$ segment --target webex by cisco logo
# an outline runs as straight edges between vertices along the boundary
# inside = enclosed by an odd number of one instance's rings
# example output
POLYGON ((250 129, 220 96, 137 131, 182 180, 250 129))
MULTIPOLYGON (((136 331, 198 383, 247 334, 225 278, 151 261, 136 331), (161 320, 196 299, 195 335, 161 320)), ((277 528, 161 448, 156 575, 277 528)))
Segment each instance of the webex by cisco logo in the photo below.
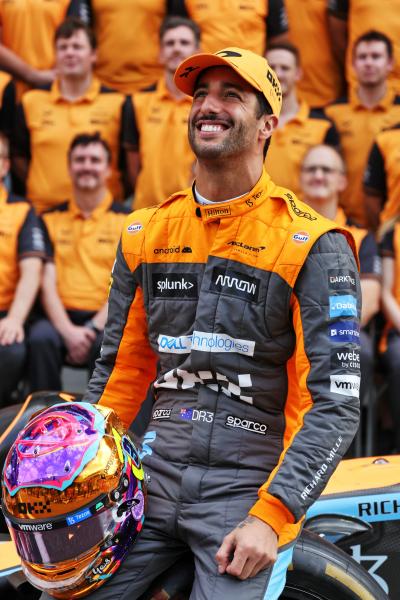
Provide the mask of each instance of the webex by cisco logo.
POLYGON ((253 278, 239 272, 215 267, 213 270, 210 286, 210 291, 220 292, 232 296, 247 300, 255 303, 258 299, 260 284, 260 280, 257 278, 253 278))
POLYGON ((171 298, 175 297, 184 298, 198 298, 198 293, 197 276, 189 273, 170 273, 166 274, 162 273, 154 273, 152 277, 153 289, 153 295, 156 297, 166 297, 171 298))

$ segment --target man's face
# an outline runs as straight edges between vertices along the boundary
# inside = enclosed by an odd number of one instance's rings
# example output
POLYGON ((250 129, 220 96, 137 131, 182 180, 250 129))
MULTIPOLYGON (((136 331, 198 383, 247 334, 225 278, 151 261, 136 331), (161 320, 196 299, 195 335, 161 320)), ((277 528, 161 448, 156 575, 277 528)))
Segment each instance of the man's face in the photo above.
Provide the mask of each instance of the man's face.
POLYGON ((106 186, 106 181, 110 174, 110 168, 106 151, 101 143, 93 143, 86 146, 79 146, 75 147, 70 156, 69 161, 69 170, 72 181, 75 188, 81 191, 94 191, 106 186))
POLYGON ((161 41, 160 48, 160 62, 166 69, 172 73, 175 73, 176 69, 183 60, 196 53, 199 49, 194 34, 191 29, 183 25, 181 26, 167 30, 161 41))
POLYGON ((61 38, 56 41, 56 69, 59 76, 82 77, 89 74, 92 70, 96 57, 96 53, 91 47, 89 40, 84 30, 78 30, 69 38, 61 38))
POLYGON ((363 85, 368 86, 374 86, 385 81, 393 67, 393 61, 389 57, 385 43, 381 41, 372 41, 368 42, 360 42, 356 47, 354 51, 353 62, 353 66, 358 82, 363 85))
POLYGON ((306 155, 302 164, 300 176, 300 183, 305 201, 310 200, 338 201, 339 192, 343 191, 346 185, 346 179, 343 168, 343 164, 340 158, 334 150, 326 146, 319 146, 310 150, 306 155))
MULTIPOLYGON (((257 154, 260 147, 262 153, 261 134, 264 127, 265 117, 258 119, 257 114, 259 109, 257 99, 253 88, 234 71, 228 67, 214 67, 206 70, 198 79, 189 118, 189 140, 193 151, 198 158, 223 158, 246 153, 257 154)), ((272 131, 277 121, 276 117, 268 116, 266 128, 272 131)))
POLYGON ((283 49, 272 49, 266 52, 266 57, 268 62, 271 67, 276 73, 281 85, 283 99, 292 92, 297 82, 301 77, 301 70, 297 64, 295 56, 287 50, 283 49))

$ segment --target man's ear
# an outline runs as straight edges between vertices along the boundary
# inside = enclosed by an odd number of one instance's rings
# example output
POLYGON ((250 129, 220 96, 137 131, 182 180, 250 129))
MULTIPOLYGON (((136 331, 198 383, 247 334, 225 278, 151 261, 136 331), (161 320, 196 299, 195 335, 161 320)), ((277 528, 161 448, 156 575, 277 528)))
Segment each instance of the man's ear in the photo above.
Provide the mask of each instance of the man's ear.
POLYGON ((274 115, 266 115, 268 114, 264 115, 263 114, 260 132, 260 137, 265 140, 269 138, 278 125, 278 118, 274 115))

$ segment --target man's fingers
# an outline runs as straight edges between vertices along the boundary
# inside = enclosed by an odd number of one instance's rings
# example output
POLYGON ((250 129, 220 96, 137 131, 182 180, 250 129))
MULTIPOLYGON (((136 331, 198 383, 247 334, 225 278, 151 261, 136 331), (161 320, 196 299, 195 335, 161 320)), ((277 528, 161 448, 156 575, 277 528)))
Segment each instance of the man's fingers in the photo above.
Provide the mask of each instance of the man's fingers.
POLYGON ((84 333, 86 337, 90 342, 94 342, 96 338, 96 334, 95 331, 91 330, 92 329, 85 328, 84 333))
MULTIPOLYGON (((252 574, 259 562, 255 556, 252 556, 247 558, 240 574, 236 575, 239 579, 244 580, 252 576, 252 574)), ((227 572, 231 573, 229 572, 229 566, 227 572)))
POLYGON ((24 339, 24 331, 22 327, 21 326, 17 332, 15 340, 16 342, 21 343, 24 339))
POLYGON ((223 574, 226 570, 230 560, 234 547, 234 535, 230 534, 224 537, 224 539, 220 547, 215 556, 216 560, 218 564, 218 570, 220 574, 223 574))
POLYGON ((260 571, 270 567, 272 568, 274 563, 276 559, 271 558, 267 557, 269 558, 264 558, 256 563, 253 568, 250 574, 249 573, 249 578, 255 577, 260 571))
POLYGON ((249 549, 242 547, 236 546, 233 558, 229 565, 227 566, 226 571, 230 575, 241 578, 242 573, 250 553, 249 549))

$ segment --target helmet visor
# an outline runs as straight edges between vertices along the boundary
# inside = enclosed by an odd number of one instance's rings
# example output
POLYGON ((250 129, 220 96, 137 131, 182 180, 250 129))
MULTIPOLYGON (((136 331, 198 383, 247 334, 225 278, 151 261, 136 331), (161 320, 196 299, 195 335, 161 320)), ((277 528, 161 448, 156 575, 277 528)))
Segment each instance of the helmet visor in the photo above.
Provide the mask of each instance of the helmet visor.
POLYGON ((59 524, 49 521, 36 521, 20 523, 12 522, 7 518, 8 525, 18 553, 22 559, 30 563, 42 565, 49 565, 74 559, 86 553, 100 544, 113 532, 116 525, 115 514, 115 509, 111 507, 95 515, 84 517, 85 510, 80 513, 80 521, 74 523, 72 518, 59 524))

